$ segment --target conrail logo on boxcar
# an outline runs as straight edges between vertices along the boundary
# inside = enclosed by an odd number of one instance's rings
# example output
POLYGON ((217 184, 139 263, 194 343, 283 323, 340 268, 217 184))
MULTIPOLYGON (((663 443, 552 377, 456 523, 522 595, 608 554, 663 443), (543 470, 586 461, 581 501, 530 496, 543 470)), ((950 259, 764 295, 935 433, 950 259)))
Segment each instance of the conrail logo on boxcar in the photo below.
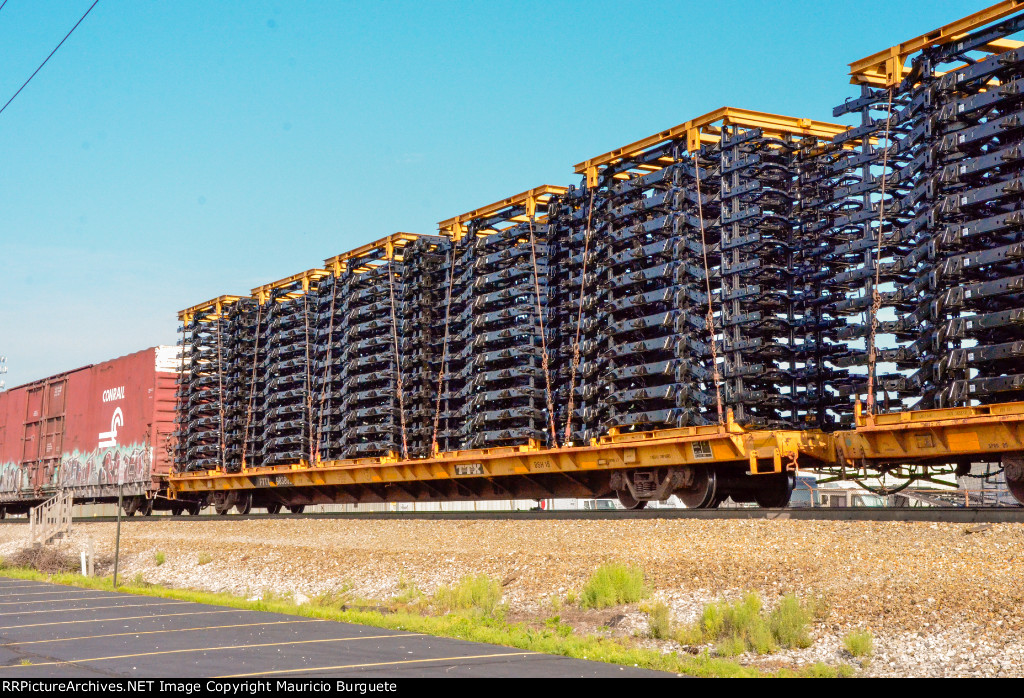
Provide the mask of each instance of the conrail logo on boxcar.
POLYGON ((124 386, 112 388, 103 391, 102 396, 102 402, 104 403, 124 399, 124 386))
POLYGON ((98 448, 109 448, 117 445, 117 437, 118 429, 123 426, 124 422, 123 412, 119 406, 115 410, 111 419, 111 429, 107 432, 100 432, 98 448))

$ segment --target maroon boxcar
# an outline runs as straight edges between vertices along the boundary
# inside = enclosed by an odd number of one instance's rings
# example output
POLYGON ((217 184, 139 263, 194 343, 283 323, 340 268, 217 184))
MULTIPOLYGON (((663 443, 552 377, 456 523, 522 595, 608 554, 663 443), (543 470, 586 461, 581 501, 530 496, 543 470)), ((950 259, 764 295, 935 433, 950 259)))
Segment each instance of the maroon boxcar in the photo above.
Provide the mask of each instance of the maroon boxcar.
POLYGON ((173 458, 172 440, 174 429, 176 376, 179 366, 180 348, 163 346, 151 348, 109 361, 66 372, 0 392, 0 506, 11 512, 20 512, 64 489, 72 492, 76 501, 117 501, 119 483, 123 483, 123 494, 134 508, 150 506, 161 485, 161 476, 169 471, 173 458))

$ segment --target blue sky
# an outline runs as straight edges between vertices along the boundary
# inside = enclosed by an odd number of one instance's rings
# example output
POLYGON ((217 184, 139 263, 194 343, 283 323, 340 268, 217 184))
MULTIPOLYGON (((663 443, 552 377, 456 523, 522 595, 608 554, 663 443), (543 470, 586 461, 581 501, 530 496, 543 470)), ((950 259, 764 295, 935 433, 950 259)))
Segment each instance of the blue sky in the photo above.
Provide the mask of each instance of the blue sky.
MULTIPOLYGON (((725 105, 831 121, 831 108, 855 92, 846 77, 847 63, 985 7, 987 0, 903 0, 897 8, 883 0, 666 2, 231 2, 103 0, 0 118, 0 352, 10 364, 7 386, 176 340, 176 310, 225 293, 247 293, 253 287, 321 264, 323 259, 396 231, 435 232, 436 222, 540 184, 575 184, 575 163, 725 105)), ((0 13, 0 104, 6 102, 90 5, 92 0, 10 0, 0 13)))

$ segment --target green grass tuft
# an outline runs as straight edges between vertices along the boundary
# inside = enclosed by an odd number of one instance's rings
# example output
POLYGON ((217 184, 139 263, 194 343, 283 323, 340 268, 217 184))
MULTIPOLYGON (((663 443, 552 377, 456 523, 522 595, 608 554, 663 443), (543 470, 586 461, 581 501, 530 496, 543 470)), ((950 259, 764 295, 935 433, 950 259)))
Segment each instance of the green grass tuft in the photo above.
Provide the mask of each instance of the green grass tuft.
POLYGON ((843 644, 846 650, 854 657, 870 657, 874 651, 873 635, 867 630, 852 632, 844 637, 843 644))
POLYGON ((270 589, 264 589, 262 593, 261 598, 264 603, 290 603, 294 602, 294 592, 286 592, 282 593, 276 592, 270 589))
POLYGON ((311 598, 310 604, 323 608, 333 608, 342 609, 352 603, 352 590, 355 586, 350 582, 344 581, 340 587, 325 592, 311 598))
POLYGON ((658 602, 648 609, 649 636, 654 639, 666 639, 670 637, 672 633, 672 626, 669 608, 664 602, 658 602))
POLYGON ((198 556, 198 565, 205 565, 213 561, 212 555, 205 552, 201 552, 198 556))
POLYGON ((602 608, 636 602, 648 597, 651 593, 645 582, 642 570, 638 567, 624 565, 620 563, 608 563, 598 568, 585 585, 580 596, 580 605, 584 608, 602 608))
POLYGON ((715 644, 717 654, 724 656, 735 656, 750 651, 760 654, 766 654, 776 651, 780 646, 784 648, 806 648, 812 645, 809 629, 813 614, 812 610, 802 603, 792 594, 785 595, 775 609, 766 616, 759 596, 755 593, 749 593, 741 601, 734 603, 723 601, 705 606, 699 619, 694 625, 678 630, 675 635, 680 644, 688 645, 715 644))
POLYGON ((455 611, 467 611, 475 615, 485 617, 494 617, 501 599, 502 594, 500 582, 485 575, 463 577, 456 585, 450 587, 445 585, 438 589, 433 600, 433 608, 443 613, 455 611))
POLYGON ((426 611, 429 606, 429 599, 426 594, 422 591, 413 583, 408 582, 403 579, 399 583, 399 593, 390 600, 390 603, 396 610, 420 613, 426 611))
POLYGON ((560 616, 556 615, 549 618, 545 619, 544 624, 546 628, 554 631, 560 637, 568 637, 573 634, 574 630, 572 626, 562 622, 560 616))
POLYGON ((812 611, 800 602, 794 594, 786 594, 769 616, 768 620, 771 633, 780 646, 787 648, 806 648, 811 646, 812 642, 809 632, 809 626, 812 620, 812 611))
POLYGON ((836 667, 831 666, 821 662, 817 662, 804 669, 800 675, 809 678, 847 678, 852 677, 855 673, 854 668, 847 664, 843 664, 836 667))
POLYGON ((134 586, 143 588, 155 586, 152 583, 145 581, 143 574, 139 571, 134 577, 131 583, 134 586))
POLYGON ((160 551, 157 551, 154 557, 156 566, 159 566, 165 563, 166 557, 164 553, 160 551))

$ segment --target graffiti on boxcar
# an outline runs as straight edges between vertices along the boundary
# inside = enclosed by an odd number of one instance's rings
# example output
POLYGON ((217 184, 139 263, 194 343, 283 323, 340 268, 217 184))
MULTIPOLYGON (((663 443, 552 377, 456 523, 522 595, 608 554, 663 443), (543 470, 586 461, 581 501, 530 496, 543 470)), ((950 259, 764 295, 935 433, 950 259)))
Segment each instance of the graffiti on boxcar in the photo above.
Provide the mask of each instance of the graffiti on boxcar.
POLYGON ((78 451, 63 456, 60 469, 54 484, 60 487, 76 487, 102 485, 117 485, 120 480, 126 483, 148 482, 151 465, 150 448, 145 444, 129 444, 102 448, 83 453, 78 451))
POLYGON ((0 492, 10 492, 15 493, 19 491, 28 484, 27 483, 24 470, 17 464, 12 462, 0 463, 0 492))

